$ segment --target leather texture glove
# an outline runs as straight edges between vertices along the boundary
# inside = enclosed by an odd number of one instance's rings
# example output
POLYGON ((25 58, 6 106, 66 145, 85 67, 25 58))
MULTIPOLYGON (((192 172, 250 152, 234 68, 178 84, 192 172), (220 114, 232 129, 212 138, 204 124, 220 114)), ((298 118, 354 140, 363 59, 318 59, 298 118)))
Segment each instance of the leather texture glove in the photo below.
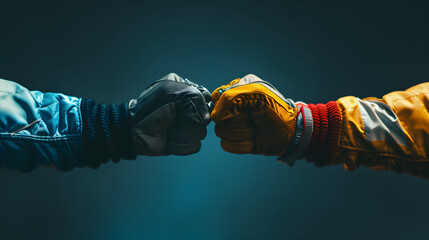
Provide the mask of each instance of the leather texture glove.
POLYGON ((212 120, 216 123, 215 130, 217 136, 221 138, 221 147, 226 151, 233 153, 247 153, 279 156, 280 161, 292 166, 296 160, 306 157, 308 161, 313 162, 319 166, 326 165, 334 149, 337 145, 341 118, 336 102, 330 102, 326 104, 306 104, 302 102, 295 102, 286 98, 272 85, 254 75, 250 74, 241 79, 236 79, 227 84, 216 89, 212 94, 212 100, 215 106, 211 114, 212 120))
POLYGON ((134 138, 137 154, 156 156, 173 154, 176 155, 187 155, 195 153, 199 151, 201 147, 201 140, 205 138, 207 132, 206 127, 210 121, 210 115, 208 107, 210 100, 210 92, 202 86, 180 77, 176 74, 172 73, 155 82, 151 85, 136 99, 132 99, 129 104, 129 111, 132 134, 134 138))
POLYGON ((206 135, 206 126, 210 121, 210 115, 208 107, 210 100, 210 93, 202 86, 180 77, 176 74, 171 73, 153 83, 141 93, 139 97, 121 105, 96 104, 91 100, 82 100, 83 136, 84 149, 87 154, 85 165, 95 168, 111 159, 115 162, 121 159, 134 159, 138 155, 160 156, 165 155, 186 155, 198 152, 201 146, 201 141, 206 135))
POLYGON ((212 100, 215 106, 211 114, 212 120, 216 123, 215 130, 217 136, 221 138, 221 146, 225 151, 242 154, 247 153, 279 156, 286 152, 287 147, 291 144, 296 127, 297 115, 298 111, 295 104, 292 100, 286 98, 275 88, 269 83, 261 79, 254 75, 250 74, 241 79, 236 79, 227 84, 216 89, 212 94, 212 100))

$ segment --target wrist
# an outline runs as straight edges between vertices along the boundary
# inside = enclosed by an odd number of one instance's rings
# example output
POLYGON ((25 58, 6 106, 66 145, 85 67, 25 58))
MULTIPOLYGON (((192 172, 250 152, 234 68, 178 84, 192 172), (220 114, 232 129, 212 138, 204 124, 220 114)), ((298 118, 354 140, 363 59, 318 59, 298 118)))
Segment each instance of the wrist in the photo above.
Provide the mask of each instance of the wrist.
POLYGON ((82 119, 83 123, 82 135, 82 139, 85 156, 84 165, 88 166, 92 168, 97 168, 101 163, 105 163, 110 159, 115 162, 119 161, 121 159, 136 159, 136 153, 129 123, 128 110, 128 103, 124 103, 119 105, 113 104, 97 104, 91 99, 82 99, 81 106, 82 119))
POLYGON ((337 103, 334 100, 325 104, 312 104, 298 103, 296 104, 298 109, 297 114, 295 131, 290 144, 278 160, 292 166, 297 159, 306 158, 308 162, 314 162, 316 166, 323 166, 328 165, 337 147, 341 129, 341 113, 337 103))
POLYGON ((341 114, 340 110, 336 101, 331 101, 325 104, 309 104, 308 106, 312 112, 314 129, 311 141, 309 146, 304 156, 308 162, 314 162, 315 165, 320 167, 322 166, 329 165, 332 158, 336 150, 341 132, 341 125, 342 121, 341 114))

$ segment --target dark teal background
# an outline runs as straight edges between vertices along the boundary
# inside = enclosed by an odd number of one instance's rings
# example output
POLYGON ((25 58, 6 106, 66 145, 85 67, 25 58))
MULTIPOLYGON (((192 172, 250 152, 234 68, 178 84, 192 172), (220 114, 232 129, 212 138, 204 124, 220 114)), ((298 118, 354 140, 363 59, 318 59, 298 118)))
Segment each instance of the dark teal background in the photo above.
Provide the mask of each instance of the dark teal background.
MULTIPOLYGON (((212 89, 251 72, 272 83, 287 97, 308 102, 326 102, 347 95, 380 97, 391 91, 404 89, 429 79, 429 21, 427 4, 414 2, 409 4, 375 3, 364 5, 304 1, 308 4, 264 1, 258 2, 241 1, 214 2, 149 1, 88 2, 30 1, 4 1, 0 2, 0 77, 16 81, 32 90, 60 92, 107 103, 119 103, 136 96, 153 81, 172 71, 212 89)), ((27 175, 0 169, 0 239, 186 239, 428 239, 429 213, 429 181, 391 172, 378 172, 363 168, 353 172, 344 171, 343 166, 318 168, 301 160, 292 168, 277 162, 275 157, 236 155, 223 152, 210 124, 208 135, 199 154, 185 157, 140 157, 136 160, 105 164, 97 170, 78 169, 65 173, 42 167, 27 175)))

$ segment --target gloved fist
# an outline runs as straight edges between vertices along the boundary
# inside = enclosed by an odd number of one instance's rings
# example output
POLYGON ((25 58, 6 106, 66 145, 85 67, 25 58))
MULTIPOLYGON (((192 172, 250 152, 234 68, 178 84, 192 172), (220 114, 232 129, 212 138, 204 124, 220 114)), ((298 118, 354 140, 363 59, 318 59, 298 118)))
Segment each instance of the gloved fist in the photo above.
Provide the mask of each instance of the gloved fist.
POLYGON ((100 164, 112 159, 115 163, 121 159, 135 159, 137 155, 144 155, 157 156, 174 154, 175 155, 186 155, 198 152, 201 146, 201 141, 206 135, 206 126, 210 121, 210 115, 208 107, 210 100, 210 94, 204 87, 182 78, 172 72, 159 80, 154 82, 136 98, 118 106, 114 104, 96 104, 92 99, 83 99, 81 104, 83 125, 83 135, 82 139, 85 155, 82 165, 97 168, 100 164))
POLYGON ((171 73, 153 83, 136 99, 132 99, 129 103, 129 114, 132 133, 136 150, 138 155, 147 155, 156 156, 173 154, 176 155, 186 155, 195 153, 199 151, 201 147, 201 140, 205 138, 207 132, 205 127, 210 121, 210 115, 208 107, 210 100, 210 94, 207 89, 202 86, 180 77, 177 74, 171 73))
MULTIPOLYGON (((295 133, 305 134, 303 130, 304 124, 297 124, 297 120, 302 120, 299 113, 299 109, 295 103, 290 99, 286 99, 278 90, 269 83, 260 79, 254 75, 250 74, 241 79, 235 79, 228 84, 217 88, 212 94, 212 100, 215 106, 211 114, 212 120, 216 123, 215 128, 216 135, 221 138, 221 146, 225 151, 242 154, 247 153, 266 155, 282 156, 286 162, 292 165, 295 159, 302 157, 303 153, 310 140, 311 136, 306 136, 305 142, 298 143, 302 140, 299 136, 295 136, 295 133), (304 150, 299 150, 299 144, 304 150)), ((312 128, 309 123, 306 128, 312 128)))

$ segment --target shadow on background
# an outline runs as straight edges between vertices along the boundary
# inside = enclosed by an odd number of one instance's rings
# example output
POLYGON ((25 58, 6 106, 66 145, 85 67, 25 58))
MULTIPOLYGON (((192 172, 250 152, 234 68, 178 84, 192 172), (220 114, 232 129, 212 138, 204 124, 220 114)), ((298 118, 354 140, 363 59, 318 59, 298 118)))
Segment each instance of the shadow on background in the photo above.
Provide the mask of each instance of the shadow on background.
MULTIPOLYGON (((307 5, 271 2, 256 3, 235 1, 206 3, 202 1, 187 2, 171 1, 133 2, 129 1, 73 4, 54 1, 0 1, 0 77, 18 82, 32 90, 60 92, 70 95, 94 99, 99 102, 120 103, 136 96, 153 81, 172 71, 212 89, 250 72, 272 83, 287 97, 308 102, 325 102, 347 95, 380 97, 389 91, 402 90, 429 79, 429 21, 426 4, 404 5, 371 4, 366 6, 322 3, 307 5)), ((122 161, 116 164, 109 163, 96 170, 78 168, 66 174, 42 167, 27 175, 0 169, 0 239, 278 239, 427 239, 429 207, 429 181, 395 173, 377 172, 363 168, 347 173, 342 166, 319 168, 300 160, 293 169, 277 162, 275 157, 233 155, 222 151, 211 124, 200 153, 186 157, 140 157, 134 161, 122 161)))

